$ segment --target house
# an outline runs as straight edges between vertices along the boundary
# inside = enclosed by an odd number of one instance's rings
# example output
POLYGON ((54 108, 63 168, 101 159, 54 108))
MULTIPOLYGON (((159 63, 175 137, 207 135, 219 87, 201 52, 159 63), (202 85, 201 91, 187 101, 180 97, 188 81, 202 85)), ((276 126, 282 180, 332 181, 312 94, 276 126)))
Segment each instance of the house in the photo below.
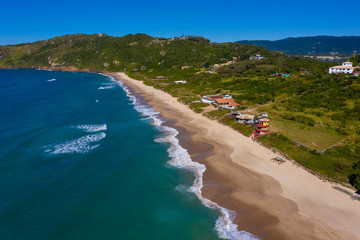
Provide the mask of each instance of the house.
POLYGON ((259 125, 258 123, 256 131, 257 135, 263 135, 268 133, 269 131, 269 124, 270 120, 266 118, 264 118, 259 120, 259 125))
POLYGON ((248 124, 250 124, 254 123, 254 121, 255 115, 245 114, 240 115, 236 116, 237 122, 248 124))
POLYGON ((214 102, 220 106, 223 105, 230 105, 228 104, 233 103, 235 102, 234 99, 230 98, 217 98, 213 100, 215 101, 214 102))
POLYGON ((219 109, 236 109, 239 105, 240 104, 236 103, 234 99, 230 98, 223 98, 219 99, 214 99, 214 103, 218 105, 219 107, 219 109))
POLYGON ((207 103, 212 104, 216 107, 219 107, 219 109, 232 109, 230 110, 236 109, 239 105, 239 104, 235 102, 235 101, 231 96, 230 94, 224 96, 222 95, 212 95, 202 96, 204 97, 200 100, 204 103, 207 103))
POLYGON ((239 104, 235 102, 232 102, 227 105, 219 105, 219 109, 228 109, 232 110, 236 109, 239 105, 239 104))
POLYGON ((329 74, 336 73, 345 73, 352 74, 355 68, 354 66, 353 68, 353 63, 351 62, 343 62, 341 66, 337 66, 331 67, 329 69, 329 74))
POLYGON ((248 59, 253 60, 259 60, 265 58, 261 56, 262 55, 257 54, 254 56, 250 56, 250 58, 248 59))
POLYGON ((356 70, 354 70, 352 74, 353 76, 358 77, 359 75, 358 71, 356 70))
POLYGON ((178 81, 174 81, 175 84, 184 84, 188 82, 185 80, 180 80, 178 81))

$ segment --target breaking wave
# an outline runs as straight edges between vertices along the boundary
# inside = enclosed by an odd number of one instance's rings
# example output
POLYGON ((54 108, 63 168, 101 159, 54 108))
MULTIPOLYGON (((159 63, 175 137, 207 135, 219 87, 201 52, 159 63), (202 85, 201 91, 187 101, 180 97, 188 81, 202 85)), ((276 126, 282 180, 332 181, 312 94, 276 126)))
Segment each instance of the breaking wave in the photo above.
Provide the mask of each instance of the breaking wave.
POLYGON ((47 153, 54 155, 59 154, 63 154, 82 153, 86 153, 100 146, 100 144, 94 144, 107 136, 102 132, 100 133, 88 135, 75 139, 67 141, 63 143, 50 145, 46 146, 44 151, 47 153))
POLYGON ((98 124, 94 125, 81 125, 71 126, 74 128, 82 130, 86 132, 92 133, 93 132, 103 131, 107 130, 107 125, 105 124, 98 124))
POLYGON ((120 86, 115 82, 113 81, 109 83, 104 83, 97 89, 99 90, 110 89, 120 86))

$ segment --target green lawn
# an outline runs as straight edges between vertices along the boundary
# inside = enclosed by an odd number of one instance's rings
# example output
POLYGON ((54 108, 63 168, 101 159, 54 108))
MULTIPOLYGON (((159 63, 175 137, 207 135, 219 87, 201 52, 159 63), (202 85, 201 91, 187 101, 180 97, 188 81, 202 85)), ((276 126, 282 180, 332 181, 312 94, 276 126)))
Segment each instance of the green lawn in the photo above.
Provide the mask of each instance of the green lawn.
POLYGON ((285 120, 280 118, 272 118, 272 120, 270 123, 272 131, 278 132, 291 139, 321 151, 334 144, 340 142, 344 137, 340 135, 333 132, 328 131, 321 129, 309 126, 304 124, 289 120, 285 120))

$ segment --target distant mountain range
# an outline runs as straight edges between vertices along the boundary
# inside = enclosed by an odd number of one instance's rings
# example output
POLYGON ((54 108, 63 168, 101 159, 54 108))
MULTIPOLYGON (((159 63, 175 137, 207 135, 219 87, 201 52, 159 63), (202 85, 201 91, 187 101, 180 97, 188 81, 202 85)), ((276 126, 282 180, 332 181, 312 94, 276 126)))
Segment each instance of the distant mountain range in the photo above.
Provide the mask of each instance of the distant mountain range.
POLYGON ((279 51, 289 55, 318 55, 335 53, 348 55, 352 55, 354 51, 360 52, 360 36, 346 36, 342 37, 326 36, 316 36, 314 37, 308 37, 288 38, 280 40, 273 41, 265 40, 256 40, 252 41, 247 40, 237 41, 238 43, 245 44, 254 45, 265 48, 272 51, 279 51))

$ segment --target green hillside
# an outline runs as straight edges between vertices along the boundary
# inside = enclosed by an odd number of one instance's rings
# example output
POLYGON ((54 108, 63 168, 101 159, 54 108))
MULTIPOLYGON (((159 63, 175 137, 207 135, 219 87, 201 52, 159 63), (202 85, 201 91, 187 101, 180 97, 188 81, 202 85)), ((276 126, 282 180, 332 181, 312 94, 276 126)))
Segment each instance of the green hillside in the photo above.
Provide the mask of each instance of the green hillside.
POLYGON ((238 41, 238 43, 253 45, 265 48, 272 51, 279 51, 289 55, 317 55, 335 53, 348 55, 352 55, 354 51, 360 52, 360 36, 339 37, 327 36, 317 36, 315 37, 308 37, 288 38, 280 40, 273 41, 263 40, 258 40, 250 41, 248 40, 238 41))
POLYGON ((270 51, 254 46, 249 46, 233 43, 215 44, 202 37, 194 37, 190 36, 185 39, 177 38, 168 39, 162 38, 155 38, 144 34, 128 35, 121 37, 113 37, 102 34, 87 35, 81 34, 60 36, 49 40, 27 44, 0 47, 2 61, 0 61, 0 66, 5 67, 37 67, 41 66, 48 67, 69 67, 71 66, 83 69, 92 69, 113 71, 117 71, 127 69, 167 69, 179 67, 185 65, 208 66, 212 64, 229 61, 236 57, 240 60, 249 58, 251 54, 259 53, 263 55, 272 55, 270 51))

